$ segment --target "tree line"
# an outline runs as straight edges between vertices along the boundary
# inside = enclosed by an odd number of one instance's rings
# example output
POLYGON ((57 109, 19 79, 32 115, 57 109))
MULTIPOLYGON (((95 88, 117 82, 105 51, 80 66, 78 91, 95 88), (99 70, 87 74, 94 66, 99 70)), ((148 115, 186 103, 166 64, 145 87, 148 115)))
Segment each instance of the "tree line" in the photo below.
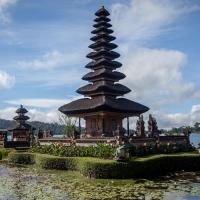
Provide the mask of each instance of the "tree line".
POLYGON ((176 128, 178 127, 174 127, 168 130, 161 129, 161 133, 165 134, 166 135, 181 134, 182 134, 184 129, 186 128, 192 133, 200 133, 200 122, 195 122, 193 126, 183 126, 176 128))

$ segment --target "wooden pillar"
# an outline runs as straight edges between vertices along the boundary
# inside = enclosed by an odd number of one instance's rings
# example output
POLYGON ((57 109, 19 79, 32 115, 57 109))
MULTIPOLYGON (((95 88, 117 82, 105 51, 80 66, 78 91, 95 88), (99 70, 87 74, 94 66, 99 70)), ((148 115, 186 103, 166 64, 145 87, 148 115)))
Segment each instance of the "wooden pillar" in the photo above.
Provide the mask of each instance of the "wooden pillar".
POLYGON ((102 136, 105 136, 105 118, 103 113, 102 118, 102 136))
POLYGON ((79 134, 81 134, 81 118, 79 116, 79 134))
POLYGON ((127 117, 127 135, 130 136, 129 123, 129 117, 127 117))

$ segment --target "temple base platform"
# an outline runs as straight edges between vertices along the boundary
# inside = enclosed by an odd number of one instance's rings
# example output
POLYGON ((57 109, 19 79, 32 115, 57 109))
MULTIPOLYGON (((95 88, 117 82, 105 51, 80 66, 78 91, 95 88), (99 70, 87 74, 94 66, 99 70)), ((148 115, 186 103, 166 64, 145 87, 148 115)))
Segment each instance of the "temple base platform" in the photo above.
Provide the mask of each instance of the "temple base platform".
MULTIPOLYGON (((72 144, 72 140, 78 146, 87 146, 101 144, 114 144, 112 145, 118 144, 119 140, 115 137, 110 137, 94 138, 96 137, 90 138, 84 138, 73 140, 69 138, 49 137, 47 138, 40 139, 37 141, 41 144, 39 145, 46 145, 54 143, 60 143, 64 145, 69 146, 72 144)), ((159 138, 155 138, 143 137, 145 138, 137 137, 131 137, 128 142, 136 146, 147 145, 154 145, 155 143, 159 143, 164 145, 169 143, 172 144, 187 144, 188 142, 188 137, 186 136, 180 135, 182 136, 160 136, 159 138)))

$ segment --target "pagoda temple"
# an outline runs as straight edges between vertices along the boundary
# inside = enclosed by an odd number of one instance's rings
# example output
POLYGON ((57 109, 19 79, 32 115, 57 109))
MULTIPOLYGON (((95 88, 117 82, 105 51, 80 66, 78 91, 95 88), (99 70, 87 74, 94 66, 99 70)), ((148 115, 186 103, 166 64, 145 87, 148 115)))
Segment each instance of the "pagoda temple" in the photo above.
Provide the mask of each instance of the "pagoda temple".
POLYGON ((81 78, 90 83, 78 89, 77 92, 85 97, 71 102, 59 108, 59 111, 69 116, 79 118, 79 129, 80 127, 80 120, 82 117, 85 121, 85 137, 111 137, 115 136, 117 131, 123 132, 123 119, 127 118, 127 131, 129 134, 129 117, 135 116, 139 116, 143 113, 149 110, 149 108, 141 104, 122 97, 123 96, 131 91, 129 88, 117 82, 125 78, 124 74, 116 70, 122 66, 121 62, 114 61, 121 56, 113 50, 119 46, 112 42, 116 39, 112 34, 114 30, 110 29, 112 26, 109 22, 111 21, 108 16, 110 15, 108 11, 103 6, 95 13, 96 17, 94 20, 95 24, 92 26, 95 28, 91 33, 95 35, 89 39, 93 42, 89 47, 93 51, 86 56, 92 60, 85 67, 92 70, 81 78))
POLYGON ((5 135, 5 142, 4 146, 7 147, 29 147, 30 145, 30 143, 34 128, 30 125, 25 122, 30 118, 25 114, 28 112, 22 105, 16 111, 17 114, 18 115, 13 118, 16 122, 16 125, 12 127, 7 129, 7 131, 5 135), (11 135, 11 139, 9 140, 7 135, 8 133, 11 135))

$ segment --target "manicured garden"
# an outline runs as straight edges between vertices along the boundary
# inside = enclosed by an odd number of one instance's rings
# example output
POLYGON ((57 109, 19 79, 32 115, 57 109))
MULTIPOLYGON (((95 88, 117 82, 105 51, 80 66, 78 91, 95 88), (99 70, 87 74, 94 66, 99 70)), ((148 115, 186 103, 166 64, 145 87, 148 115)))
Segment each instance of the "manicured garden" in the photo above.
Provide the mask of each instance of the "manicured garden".
POLYGON ((152 199, 162 200, 164 196, 174 194, 178 195, 178 192, 182 192, 183 194, 190 193, 191 199, 193 195, 200 196, 200 174, 197 172, 200 171, 200 155, 196 152, 189 152, 162 154, 152 155, 140 157, 134 157, 128 162, 118 162, 112 159, 99 158, 95 157, 73 157, 57 156, 44 153, 33 153, 33 149, 27 150, 4 149, 0 147, 0 181, 0 198, 11 198, 10 193, 14 194, 19 198, 24 200, 37 199, 56 199, 56 198, 73 200, 82 199, 152 199), (5 176, 5 170, 10 171, 11 177, 5 176), (163 177, 162 179, 154 179, 157 177, 163 177), (165 177, 159 175, 166 175, 165 177))
POLYGON ((69 170, 75 171, 79 172, 85 176, 95 178, 115 178, 123 179, 132 178, 140 178, 155 177, 160 175, 164 175, 170 172, 183 171, 200 171, 200 156, 197 152, 186 153, 166 154, 162 154, 143 157, 134 158, 127 162, 118 162, 114 160, 109 159, 105 159, 90 157, 63 157, 51 155, 36 153, 25 152, 21 151, 1 150, 0 156, 3 152, 4 156, 8 156, 8 161, 17 164, 33 164, 43 169, 69 170))

